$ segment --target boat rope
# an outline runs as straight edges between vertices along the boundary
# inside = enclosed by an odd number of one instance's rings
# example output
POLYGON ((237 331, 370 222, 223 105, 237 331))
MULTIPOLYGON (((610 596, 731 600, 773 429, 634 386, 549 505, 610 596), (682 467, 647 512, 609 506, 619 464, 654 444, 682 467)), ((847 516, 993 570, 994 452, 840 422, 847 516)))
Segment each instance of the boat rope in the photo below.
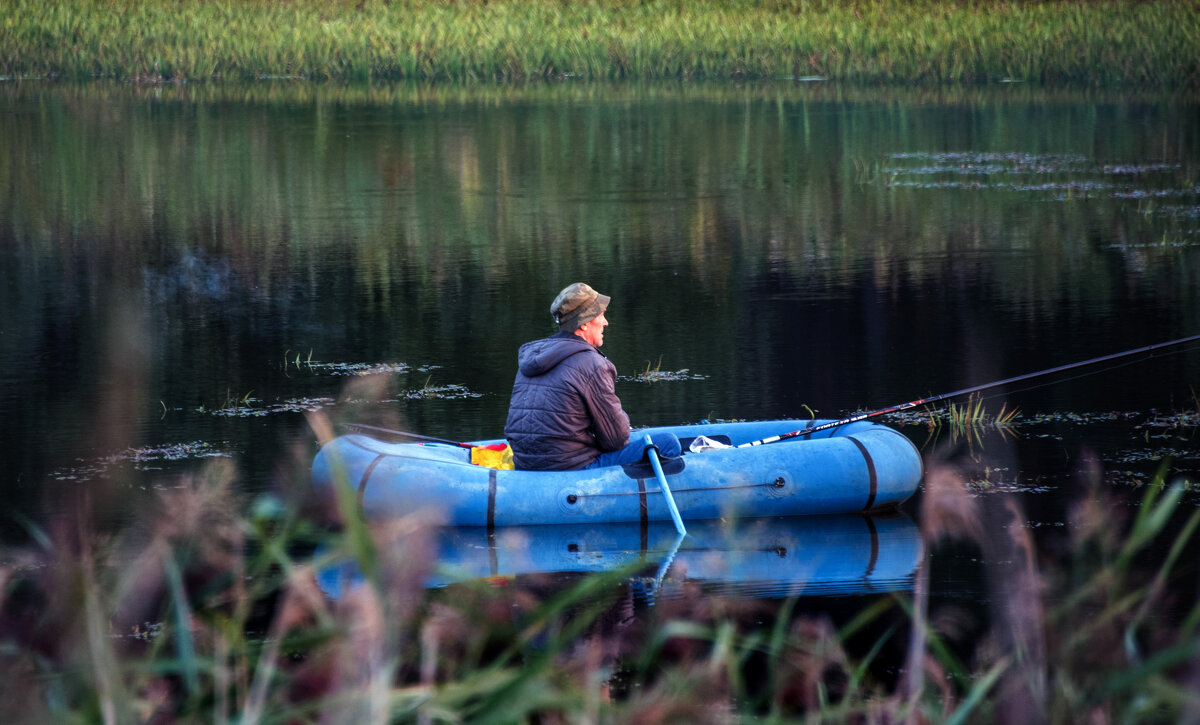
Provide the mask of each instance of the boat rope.
MULTIPOLYGON (((782 488, 787 481, 780 477, 773 481, 764 483, 723 486, 704 487, 673 489, 675 493, 700 492, 706 492, 710 491, 765 487, 782 488)), ((576 499, 624 496, 637 496, 649 493, 658 493, 658 491, 648 490, 644 492, 638 491, 631 491, 596 493, 573 493, 569 495, 568 502, 573 504, 576 499)))

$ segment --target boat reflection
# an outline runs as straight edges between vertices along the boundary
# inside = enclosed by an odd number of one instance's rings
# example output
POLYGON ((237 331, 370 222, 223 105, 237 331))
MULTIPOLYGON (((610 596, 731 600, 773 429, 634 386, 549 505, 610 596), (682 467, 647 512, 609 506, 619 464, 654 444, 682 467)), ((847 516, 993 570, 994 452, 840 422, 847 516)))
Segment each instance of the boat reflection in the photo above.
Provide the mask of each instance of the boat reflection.
MULTIPOLYGON (((684 584, 732 597, 779 598, 794 596, 846 596, 911 589, 923 552, 919 530, 907 516, 896 513, 885 516, 845 515, 698 521, 688 521, 688 536, 679 538, 670 522, 591 525, 553 525, 488 529, 480 527, 455 527, 439 530, 437 541, 438 562, 425 586, 436 588, 479 579, 500 579, 532 574, 605 572, 627 567, 638 574, 631 580, 634 586, 652 597, 670 596, 684 584)), ((334 598, 356 578, 353 565, 326 567, 318 576, 322 589, 334 598)))

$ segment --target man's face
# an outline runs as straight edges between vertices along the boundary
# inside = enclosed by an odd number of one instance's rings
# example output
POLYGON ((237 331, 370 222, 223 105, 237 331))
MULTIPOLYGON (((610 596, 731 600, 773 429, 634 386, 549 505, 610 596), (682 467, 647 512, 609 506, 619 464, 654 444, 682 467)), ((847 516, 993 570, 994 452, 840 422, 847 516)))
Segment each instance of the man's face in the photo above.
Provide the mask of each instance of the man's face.
POLYGON ((577 329, 577 333, 582 339, 596 347, 600 347, 603 343, 604 328, 609 324, 603 313, 577 329))

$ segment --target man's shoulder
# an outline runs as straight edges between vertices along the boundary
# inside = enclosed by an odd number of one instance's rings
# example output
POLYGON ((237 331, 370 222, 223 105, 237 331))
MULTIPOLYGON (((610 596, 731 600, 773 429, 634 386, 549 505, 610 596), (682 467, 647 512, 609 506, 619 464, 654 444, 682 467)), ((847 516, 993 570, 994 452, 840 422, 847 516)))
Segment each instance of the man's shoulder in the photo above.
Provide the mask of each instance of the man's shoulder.
POLYGON ((540 355, 553 354, 557 356, 566 355, 572 355, 590 350, 595 351, 593 346, 575 335, 559 333, 551 336, 530 341, 520 346, 520 354, 535 354, 540 355))
POLYGON ((581 371, 592 372, 609 369, 615 372, 615 366, 599 349, 587 342, 580 340, 582 348, 562 360, 562 364, 581 371))
POLYGON ((528 342, 522 345, 518 353, 518 361, 521 371, 527 375, 540 375, 562 364, 574 365, 580 357, 593 357, 588 353, 595 353, 599 358, 603 359, 595 347, 573 334, 558 333, 549 337, 528 342))

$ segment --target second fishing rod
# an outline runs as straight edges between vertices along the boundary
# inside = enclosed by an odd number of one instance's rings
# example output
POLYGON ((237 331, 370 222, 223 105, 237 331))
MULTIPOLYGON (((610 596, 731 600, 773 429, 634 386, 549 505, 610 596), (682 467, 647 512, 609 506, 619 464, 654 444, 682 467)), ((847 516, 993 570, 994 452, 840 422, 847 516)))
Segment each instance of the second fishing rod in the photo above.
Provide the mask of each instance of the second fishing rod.
POLYGON ((1200 341, 1200 334, 1114 353, 977 385, 949 392, 909 401, 820 424, 807 428, 742 444, 736 447, 742 448, 767 444, 807 435, 859 421, 911 408, 981 391, 987 389, 1125 357, 1196 341, 1200 341))

